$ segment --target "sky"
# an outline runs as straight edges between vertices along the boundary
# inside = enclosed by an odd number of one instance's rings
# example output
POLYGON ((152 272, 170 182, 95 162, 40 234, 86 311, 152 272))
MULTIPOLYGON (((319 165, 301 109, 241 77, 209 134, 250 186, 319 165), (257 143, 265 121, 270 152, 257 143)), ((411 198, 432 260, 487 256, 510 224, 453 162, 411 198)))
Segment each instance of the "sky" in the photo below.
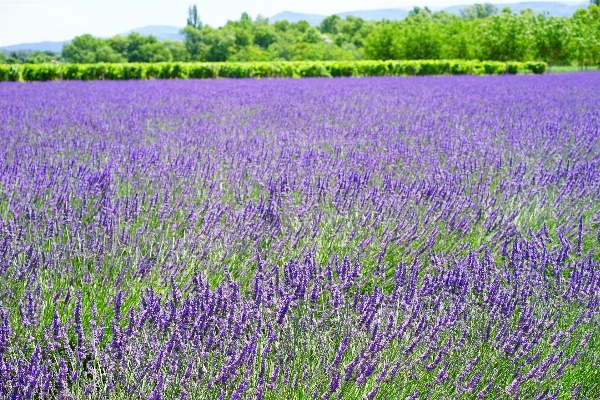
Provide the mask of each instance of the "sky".
MULTIPOLYGON (((16 44, 49 41, 64 41, 87 32, 98 37, 109 37, 134 29, 151 25, 185 26, 188 6, 195 3, 198 7, 202 21, 212 26, 221 26, 228 20, 236 20, 244 11, 255 17, 259 14, 268 17, 283 11, 290 11, 326 15, 339 12, 388 8, 402 8, 409 9, 415 6, 428 6, 432 8, 442 8, 454 5, 469 4, 477 2, 476 0, 295 0, 287 1, 257 0, 99 0, 0 0, 0 47, 16 44)), ((520 0, 486 0, 493 3, 512 3, 520 0)), ((570 0, 553 0, 566 3, 570 0)))

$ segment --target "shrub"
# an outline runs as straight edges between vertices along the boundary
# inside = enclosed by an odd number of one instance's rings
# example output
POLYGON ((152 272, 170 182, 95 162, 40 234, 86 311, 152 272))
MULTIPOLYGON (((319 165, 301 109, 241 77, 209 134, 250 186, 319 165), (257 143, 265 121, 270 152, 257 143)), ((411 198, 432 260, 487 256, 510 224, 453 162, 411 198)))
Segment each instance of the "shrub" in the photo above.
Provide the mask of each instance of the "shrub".
POLYGON ((544 73, 548 64, 542 62, 508 62, 468 60, 363 60, 361 61, 320 61, 224 62, 213 63, 203 62, 132 63, 120 64, 103 63, 91 64, 44 64, 0 65, 0 81, 43 81, 60 79, 65 80, 97 80, 186 79, 190 78, 201 79, 217 78, 312 77, 384 76, 391 75, 440 75, 447 74, 456 75, 471 74, 475 75, 492 74, 515 74, 526 69, 536 74, 544 73))
POLYGON ((523 64, 516 62, 507 62, 506 65, 506 73, 511 74, 517 74, 519 67, 523 64))
POLYGON ((529 70, 535 74, 542 74, 546 71, 547 67, 547 65, 545 62, 541 62, 537 61, 536 62, 530 61, 526 63, 525 67, 529 70))

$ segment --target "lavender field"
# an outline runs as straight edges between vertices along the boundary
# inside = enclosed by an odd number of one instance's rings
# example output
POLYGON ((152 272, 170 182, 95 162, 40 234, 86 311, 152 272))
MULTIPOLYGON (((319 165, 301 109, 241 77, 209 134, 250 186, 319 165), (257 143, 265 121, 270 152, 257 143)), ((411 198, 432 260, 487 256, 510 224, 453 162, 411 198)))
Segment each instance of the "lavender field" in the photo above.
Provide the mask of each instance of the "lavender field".
POLYGON ((0 83, 0 399, 600 399, 600 76, 594 72, 563 75, 339 79, 0 83))

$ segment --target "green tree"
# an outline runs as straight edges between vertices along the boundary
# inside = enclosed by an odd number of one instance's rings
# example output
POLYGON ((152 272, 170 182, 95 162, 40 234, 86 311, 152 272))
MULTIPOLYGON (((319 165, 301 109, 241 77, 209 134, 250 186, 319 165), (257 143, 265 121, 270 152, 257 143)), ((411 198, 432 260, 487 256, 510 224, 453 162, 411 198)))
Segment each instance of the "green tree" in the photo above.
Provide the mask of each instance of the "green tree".
POLYGON ((167 48, 164 43, 158 41, 156 37, 152 35, 146 36, 141 36, 138 32, 133 32, 124 37, 118 35, 106 41, 114 51, 118 53, 129 62, 161 62, 173 60, 171 53, 167 48))
POLYGON ((48 63, 54 60, 57 60, 57 56, 54 52, 50 51, 35 51, 30 53, 25 60, 25 63, 37 64, 44 63, 48 63))
POLYGON ((204 60, 209 61, 218 62, 227 61, 230 56, 235 53, 235 35, 233 32, 226 30, 217 30, 210 28, 211 29, 204 28, 206 49, 204 55, 204 60))
POLYGON ((123 62, 127 60, 124 57, 118 53, 105 41, 94 37, 88 34, 85 34, 74 38, 72 42, 64 45, 62 51, 62 55, 64 59, 70 62, 75 63, 117 62, 123 62))
POLYGON ((479 59, 487 60, 510 61, 522 61, 526 60, 534 48, 534 38, 532 32, 533 21, 528 20, 528 15, 523 15, 519 16, 514 14, 509 10, 504 9, 500 14, 491 16, 481 20, 476 33, 479 59))
POLYGON ((538 58, 550 63, 550 68, 555 61, 564 61, 568 60, 572 34, 571 30, 571 25, 568 19, 563 17, 548 17, 543 14, 539 14, 536 19, 536 24, 534 30, 535 41, 538 58))
POLYGON ((598 65, 600 58, 600 6, 595 4, 591 4, 588 9, 578 9, 575 13, 572 19, 573 23, 573 35, 571 43, 571 50, 572 56, 578 63, 580 67, 586 68, 592 65, 598 65))
POLYGON ((279 20, 281 21, 276 21, 273 25, 274 29, 279 32, 285 32, 289 29, 291 24, 286 20, 279 20))
POLYGON ((432 15, 427 8, 425 8, 409 16, 402 24, 403 28, 402 33, 394 42, 396 59, 436 59, 440 58, 441 50, 441 45, 440 30, 438 26, 432 19, 432 15))
POLYGON ((394 55, 394 50, 396 39, 401 31, 399 23, 395 22, 385 22, 374 29, 365 39, 364 51, 367 58, 375 60, 388 60, 397 58, 395 53, 394 55))
POLYGON ((268 48, 269 46, 277 41, 277 32, 273 26, 266 24, 257 24, 254 28, 254 43, 264 49, 268 48))
POLYGON ((305 30, 303 35, 300 37, 300 41, 306 43, 319 43, 323 41, 320 31, 315 27, 311 26, 305 30))
POLYGON ((243 47, 250 46, 254 43, 254 39, 255 39, 251 31, 247 29, 241 28, 243 27, 237 27, 239 28, 235 28, 234 32, 235 36, 235 45, 239 47, 243 47))
POLYGON ((203 26, 196 5, 188 7, 188 16, 186 26, 180 31, 184 36, 184 43, 191 60, 202 60, 202 54, 205 50, 206 45, 204 44, 203 33, 203 26))
POLYGON ((200 17, 198 13, 197 7, 198 6, 194 5, 188 8, 188 12, 187 25, 195 28, 201 30, 203 26, 200 17))
POLYGON ((297 22, 292 24, 291 23, 291 28, 300 32, 303 33, 312 26, 305 20, 301 20, 297 22))
POLYGON ((274 58, 272 53, 266 50, 260 48, 256 46, 247 46, 236 51, 235 53, 228 56, 228 61, 269 61, 274 58))
POLYGON ((490 3, 481 4, 477 2, 476 4, 464 8, 460 10, 461 17, 464 19, 471 20, 482 18, 486 18, 490 16, 498 13, 498 8, 490 3))
POLYGON ((129 62, 166 62, 172 60, 172 54, 163 43, 159 42, 153 43, 146 43, 142 45, 131 54, 129 62))
POLYGON ((0 64, 21 64, 25 63, 30 64, 34 64, 47 63, 60 58, 61 56, 51 51, 34 51, 20 50, 9 53, 6 57, 0 50, 0 64))
POLYGON ((330 34, 337 35, 341 29, 342 20, 339 16, 334 14, 334 15, 329 16, 322 20, 320 24, 320 28, 321 32, 330 34))
POLYGON ((247 12, 243 12, 240 19, 240 23, 245 24, 252 25, 252 19, 248 13, 247 12))
POLYGON ((189 53, 183 42, 174 40, 165 40, 163 43, 166 49, 171 53, 171 57, 173 61, 190 61, 191 58, 189 53))
POLYGON ((470 20, 456 18, 445 25, 441 33, 441 58, 448 59, 473 59, 474 55, 473 24, 470 20))
POLYGON ((202 60, 202 55, 205 51, 207 46, 204 41, 204 31, 190 25, 187 26, 180 31, 184 36, 184 44, 190 56, 190 60, 202 60))
POLYGON ((419 16, 417 15, 428 17, 426 16, 431 16, 432 12, 431 11, 428 7, 421 8, 416 6, 412 9, 414 10, 409 11, 408 17, 414 17, 419 16))

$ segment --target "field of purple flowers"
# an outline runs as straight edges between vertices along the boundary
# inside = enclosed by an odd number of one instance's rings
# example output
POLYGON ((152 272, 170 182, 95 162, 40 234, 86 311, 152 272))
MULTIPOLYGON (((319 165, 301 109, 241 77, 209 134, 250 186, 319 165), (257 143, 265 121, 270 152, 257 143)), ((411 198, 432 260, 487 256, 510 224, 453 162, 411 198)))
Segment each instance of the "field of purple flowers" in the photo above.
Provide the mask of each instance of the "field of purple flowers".
POLYGON ((0 83, 0 397, 10 399, 472 399, 599 399, 600 387, 600 75, 591 73, 545 76, 453 77, 338 79, 0 83))

